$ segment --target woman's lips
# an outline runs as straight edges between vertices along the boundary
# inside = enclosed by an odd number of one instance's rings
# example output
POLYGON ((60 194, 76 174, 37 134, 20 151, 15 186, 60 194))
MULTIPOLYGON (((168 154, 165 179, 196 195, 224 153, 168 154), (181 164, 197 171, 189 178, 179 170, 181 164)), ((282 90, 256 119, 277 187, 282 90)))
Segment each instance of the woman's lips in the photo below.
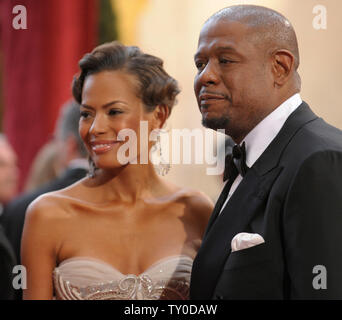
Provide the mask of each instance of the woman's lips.
POLYGON ((90 143, 92 151, 96 154, 102 154, 107 152, 111 150, 117 142, 118 141, 94 141, 90 143))

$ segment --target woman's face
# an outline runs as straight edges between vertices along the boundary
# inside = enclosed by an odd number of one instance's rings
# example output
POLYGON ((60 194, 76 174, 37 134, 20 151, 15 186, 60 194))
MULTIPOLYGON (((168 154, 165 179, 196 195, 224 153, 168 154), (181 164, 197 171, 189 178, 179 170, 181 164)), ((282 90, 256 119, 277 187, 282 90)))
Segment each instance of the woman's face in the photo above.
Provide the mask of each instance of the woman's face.
MULTIPOLYGON (((140 121, 148 121, 148 135, 153 128, 154 130, 153 112, 146 112, 142 100, 136 96, 138 83, 136 77, 119 70, 115 71, 104 71, 88 76, 84 83, 82 94, 81 115, 79 125, 79 132, 96 166, 103 169, 112 169, 122 166, 122 160, 120 163, 118 156, 118 152, 122 154, 123 148, 119 148, 129 140, 122 141, 118 140, 119 132, 124 129, 130 129, 135 132, 137 139, 137 152, 130 153, 130 160, 136 159, 139 164, 140 128, 140 121)), ((145 149, 149 149, 146 144, 145 149)), ((130 137, 130 143, 133 142, 130 137)), ((133 146, 135 150, 135 144, 133 146)))

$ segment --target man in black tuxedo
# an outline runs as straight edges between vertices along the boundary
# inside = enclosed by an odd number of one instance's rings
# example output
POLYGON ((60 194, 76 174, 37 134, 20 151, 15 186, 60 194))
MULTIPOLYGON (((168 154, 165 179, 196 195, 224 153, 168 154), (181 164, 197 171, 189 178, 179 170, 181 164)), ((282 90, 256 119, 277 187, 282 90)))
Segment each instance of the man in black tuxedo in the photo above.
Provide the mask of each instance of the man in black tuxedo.
POLYGON ((1 226, 2 215, 4 211, 4 207, 15 195, 17 191, 18 172, 17 163, 17 157, 13 149, 4 135, 0 132, 0 300, 6 300, 13 299, 14 295, 14 289, 12 285, 13 275, 13 268, 16 264, 15 254, 11 245, 6 235, 2 225, 1 226))
POLYGON ((13 247, 16 255, 17 260, 20 264, 20 251, 21 239, 25 217, 27 206, 41 194, 61 189, 66 187, 83 178, 86 174, 88 170, 88 164, 86 158, 86 152, 78 132, 78 124, 80 115, 79 106, 76 102, 72 101, 63 106, 58 120, 55 132, 55 137, 59 150, 59 155, 58 162, 61 169, 60 175, 54 180, 29 193, 21 195, 9 203, 5 208, 2 220, 7 236, 13 247))
POLYGON ((227 181, 213 211, 200 249, 193 265, 190 293, 190 299, 342 299, 342 132, 326 123, 314 114, 300 96, 300 78, 297 72, 299 57, 296 36, 293 28, 286 18, 271 9, 249 5, 240 5, 223 9, 208 19, 201 30, 195 61, 198 70, 194 86, 204 126, 214 129, 223 129, 236 143, 230 156, 226 158, 225 177, 227 181))
POLYGON ((0 300, 9 300, 14 299, 15 293, 12 283, 13 279, 13 268, 16 264, 15 255, 11 245, 8 240, 6 236, 3 228, 0 223, 0 300))

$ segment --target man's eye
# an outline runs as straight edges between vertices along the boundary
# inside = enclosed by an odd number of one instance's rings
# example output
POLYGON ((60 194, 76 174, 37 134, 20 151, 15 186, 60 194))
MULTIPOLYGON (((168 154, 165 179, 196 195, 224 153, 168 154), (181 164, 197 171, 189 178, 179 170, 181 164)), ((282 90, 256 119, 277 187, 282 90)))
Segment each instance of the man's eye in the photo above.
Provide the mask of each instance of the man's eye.
POLYGON ((227 59, 222 58, 218 61, 223 64, 228 64, 234 62, 228 59, 227 59))
POLYGON ((202 70, 205 66, 204 62, 195 62, 196 67, 198 70, 202 70))

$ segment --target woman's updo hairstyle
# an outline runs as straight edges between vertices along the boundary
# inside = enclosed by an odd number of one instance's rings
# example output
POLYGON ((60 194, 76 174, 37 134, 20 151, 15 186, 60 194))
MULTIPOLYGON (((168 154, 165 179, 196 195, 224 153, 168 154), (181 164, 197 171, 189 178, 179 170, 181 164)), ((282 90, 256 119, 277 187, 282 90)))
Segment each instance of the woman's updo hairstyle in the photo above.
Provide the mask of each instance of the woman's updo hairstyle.
POLYGON ((81 72, 77 78, 75 75, 72 86, 72 92, 76 101, 81 105, 82 97, 82 93, 84 82, 87 76, 103 71, 121 70, 135 76, 139 83, 137 95, 144 103, 148 112, 154 110, 157 105, 163 105, 168 107, 170 113, 176 101, 176 97, 180 90, 176 80, 169 76, 163 68, 163 61, 159 58, 142 52, 138 47, 132 46, 126 46, 116 41, 103 44, 97 47, 90 53, 85 54, 83 58, 79 61, 79 65, 81 72))

